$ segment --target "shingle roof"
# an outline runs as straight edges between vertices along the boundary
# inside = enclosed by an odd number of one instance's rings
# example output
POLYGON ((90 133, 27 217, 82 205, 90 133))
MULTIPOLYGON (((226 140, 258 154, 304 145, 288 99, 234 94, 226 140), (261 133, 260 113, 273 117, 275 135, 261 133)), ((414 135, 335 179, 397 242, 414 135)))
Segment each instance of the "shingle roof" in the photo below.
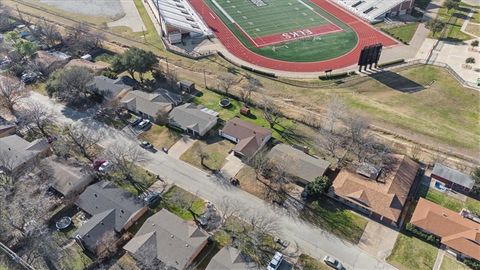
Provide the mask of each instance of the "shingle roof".
POLYGON ((233 149, 233 151, 240 153, 247 157, 251 157, 266 143, 266 139, 271 137, 272 133, 270 130, 241 120, 237 116, 228 122, 222 130, 222 133, 227 135, 238 139, 239 141, 233 149))
POLYGON ((439 163, 436 163, 432 171, 432 175, 436 175, 441 177, 441 178, 445 179, 454 183, 470 189, 473 188, 475 182, 474 181, 471 176, 463 173, 457 170, 451 168, 439 163))
POLYGON ((52 187, 63 195, 66 196, 72 195, 76 192, 80 192, 90 184, 94 180, 93 176, 89 174, 81 167, 76 167, 61 163, 53 160, 53 158, 48 158, 46 161, 53 171, 52 187))
POLYGON ((309 182, 315 180, 316 177, 323 175, 330 165, 328 161, 318 158, 309 155, 291 146, 284 144, 279 144, 272 148, 268 155, 269 159, 275 162, 281 162, 284 164, 284 168, 287 173, 291 175, 302 179, 309 182))
POLYGON ((403 155, 391 155, 392 163, 387 170, 384 170, 378 181, 370 179, 344 169, 336 177, 332 185, 332 191, 337 195, 360 205, 393 221, 397 222, 400 216, 412 185, 415 179, 419 166, 416 162, 403 155))
POLYGON ((169 111, 172 105, 172 102, 168 100, 163 96, 159 94, 155 93, 149 93, 137 90, 133 91, 130 91, 126 96, 122 98, 121 102, 127 104, 132 104, 135 109, 153 117, 156 117, 160 112, 169 111))
POLYGON ((104 76, 95 76, 94 78, 88 85, 92 91, 108 99, 115 99, 124 91, 131 89, 131 86, 126 85, 120 79, 114 80, 104 76))
POLYGON ((210 127, 212 127, 216 124, 217 120, 217 114, 212 111, 212 114, 204 110, 205 108, 197 106, 191 103, 187 103, 180 106, 176 107, 170 112, 169 117, 169 121, 173 124, 178 126, 184 129, 188 128, 197 132, 202 135, 206 133, 210 127))
POLYGON ((420 198, 417 205, 410 222, 414 225, 435 235, 441 238, 441 243, 470 257, 480 260, 480 224, 463 217, 459 214, 427 200, 420 198))
POLYGON ((257 269, 255 263, 245 255, 235 248, 231 247, 223 247, 212 259, 205 270, 248 270, 257 269))
POLYGON ((114 229, 119 233, 132 216, 144 207, 142 201, 137 198, 132 194, 120 188, 114 184, 108 181, 101 181, 90 186, 80 195, 76 202, 76 205, 89 214, 93 216, 108 210, 115 209, 115 225, 114 229))
POLYGON ((5 169, 15 169, 22 164, 32 159, 49 148, 48 142, 44 139, 38 139, 31 142, 31 143, 16 135, 6 136, 7 137, 0 138, 0 154, 4 155, 8 155, 11 160, 9 160, 9 168, 5 169))
POLYGON ((99 241, 101 241, 104 235, 109 232, 114 231, 115 221, 116 223, 115 213, 116 209, 109 209, 95 215, 78 229, 74 235, 81 237, 83 243, 90 251, 94 251, 96 246, 99 241))
POLYGON ((139 254, 146 256, 155 257, 170 266, 182 269, 186 266, 191 258, 205 242, 208 238, 207 234, 196 226, 192 225, 164 209, 149 217, 134 237, 123 248, 134 255, 139 254))

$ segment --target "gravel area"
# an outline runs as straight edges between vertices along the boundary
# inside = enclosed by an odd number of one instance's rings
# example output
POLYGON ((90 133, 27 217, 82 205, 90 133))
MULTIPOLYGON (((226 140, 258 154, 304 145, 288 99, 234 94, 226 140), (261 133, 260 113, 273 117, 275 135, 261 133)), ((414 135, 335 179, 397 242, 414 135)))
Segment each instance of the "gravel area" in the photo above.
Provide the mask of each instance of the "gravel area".
POLYGON ((40 0, 41 3, 50 5, 68 12, 77 13, 94 16, 105 16, 111 18, 118 19, 124 16, 124 11, 122 6, 120 0, 40 0))

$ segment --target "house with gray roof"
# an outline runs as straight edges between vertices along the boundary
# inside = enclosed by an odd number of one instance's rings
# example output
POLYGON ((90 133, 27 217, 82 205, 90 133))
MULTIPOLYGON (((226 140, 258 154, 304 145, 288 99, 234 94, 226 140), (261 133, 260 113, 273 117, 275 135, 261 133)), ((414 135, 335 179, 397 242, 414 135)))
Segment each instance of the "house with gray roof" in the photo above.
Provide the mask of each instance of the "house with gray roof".
POLYGON ((11 172, 14 172, 33 164, 41 158, 46 156, 50 154, 50 146, 46 139, 39 139, 29 142, 22 138, 17 135, 11 135, 4 137, 0 138, 0 156, 2 157, 2 161, 0 165, 0 170, 11 172))
POLYGON ((131 193, 120 188, 112 182, 106 181, 101 181, 90 186, 77 198, 76 205, 91 217, 86 223, 75 232, 75 237, 84 248, 89 250, 94 251, 97 244, 106 233, 113 231, 121 234, 137 221, 148 209, 143 202, 131 193))
POLYGON ((71 198, 78 195, 85 190, 86 187, 94 181, 93 175, 88 172, 85 168, 79 166, 75 166, 61 162, 56 160, 52 157, 45 160, 45 161, 52 173, 51 188, 52 188, 63 196, 67 198, 71 198))
POLYGON ((121 100, 121 102, 125 108, 132 112, 150 120, 154 121, 161 115, 165 115, 172 110, 173 106, 179 105, 182 101, 181 96, 175 94, 163 89, 156 90, 157 91, 150 93, 138 90, 128 92, 121 100))
POLYGON ((436 163, 433 169, 431 174, 431 178, 442 183, 446 187, 462 193, 467 195, 471 191, 475 184, 475 182, 471 176, 467 174, 461 172, 455 169, 451 168, 439 163, 436 163))
POLYGON ((241 252, 237 249, 233 247, 225 246, 212 258, 207 267, 206 270, 249 270, 258 269, 253 261, 246 255, 241 252))
POLYGON ((327 161, 310 155, 289 145, 283 144, 278 144, 271 149, 267 156, 270 161, 274 162, 281 163, 286 173, 294 178, 298 182, 304 185, 315 180, 316 177, 323 176, 331 164, 327 161))
POLYGON ((183 269, 187 269, 202 250, 207 243, 208 235, 197 226, 184 220, 165 209, 164 209, 149 217, 137 233, 123 248, 135 258, 155 258, 169 266, 179 270, 183 269))
POLYGON ((111 100, 115 100, 120 98, 128 92, 132 90, 132 86, 130 86, 124 83, 121 78, 115 80, 104 76, 95 76, 90 83, 86 84, 90 91, 101 96, 105 99, 110 101, 111 100))
POLYGON ((194 136, 203 136, 211 129, 217 124, 218 117, 218 113, 210 109, 190 103, 187 103, 180 106, 176 107, 170 112, 169 117, 168 123, 172 126, 178 128, 182 130, 188 134, 194 136))

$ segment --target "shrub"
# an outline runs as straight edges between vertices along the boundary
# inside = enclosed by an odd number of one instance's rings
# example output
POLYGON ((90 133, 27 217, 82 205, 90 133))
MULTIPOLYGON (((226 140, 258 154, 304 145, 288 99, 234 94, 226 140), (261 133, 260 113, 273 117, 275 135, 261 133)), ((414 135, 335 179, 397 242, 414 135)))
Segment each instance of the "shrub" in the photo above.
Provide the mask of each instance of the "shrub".
POLYGON ((465 258, 463 262, 468 266, 474 270, 480 270, 480 261, 473 259, 469 258, 465 258))
POLYGON ((435 246, 439 247, 440 245, 440 238, 437 237, 431 234, 426 233, 416 228, 415 226, 410 223, 409 222, 406 226, 406 230, 418 238, 422 239, 422 240, 427 242, 435 246))
POLYGON ((475 40, 473 41, 472 41, 470 45, 473 47, 478 47, 479 45, 479 40, 475 40))
POLYGON ((468 57, 465 62, 468 64, 474 64, 475 62, 475 58, 471 57, 468 57))

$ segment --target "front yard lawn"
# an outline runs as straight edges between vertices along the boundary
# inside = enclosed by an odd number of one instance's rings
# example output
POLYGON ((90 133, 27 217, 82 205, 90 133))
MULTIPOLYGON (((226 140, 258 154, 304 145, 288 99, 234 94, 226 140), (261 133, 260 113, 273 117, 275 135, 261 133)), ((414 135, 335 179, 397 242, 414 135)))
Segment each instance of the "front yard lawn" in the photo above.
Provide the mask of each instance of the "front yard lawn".
POLYGON ((182 160, 202 169, 218 170, 222 168, 226 161, 225 159, 228 155, 229 151, 235 146, 230 141, 223 139, 217 135, 213 135, 215 136, 210 136, 203 140, 195 142, 190 149, 189 149, 179 158, 182 160), (204 164, 202 164, 201 158, 200 152, 205 156, 204 160, 204 164))
POLYGON ((324 263, 310 256, 305 254, 301 254, 298 259, 297 262, 297 266, 302 267, 299 269, 306 270, 328 270, 332 269, 324 263))
POLYGON ((480 214, 480 201, 469 197, 468 196, 465 202, 464 202, 456 198, 450 196, 434 189, 430 188, 426 194, 425 198, 435 203, 440 205, 453 211, 459 212, 463 207, 475 213, 480 214))
POLYGON ((452 257, 447 254, 446 253, 443 259, 442 264, 440 268, 440 270, 470 270, 470 268, 464 264, 458 261, 454 258, 452 257))
POLYGON ((300 215, 302 219, 306 220, 336 235, 353 243, 358 243, 363 233, 368 222, 365 218, 353 212, 340 203, 326 197, 322 197, 315 201, 308 203, 300 215))
POLYGON ((436 247, 424 242, 421 240, 412 236, 408 236, 401 233, 398 237, 394 247, 391 254, 387 259, 387 261, 399 269, 404 270, 410 269, 425 270, 431 270, 435 262, 438 251, 436 247))
MULTIPOLYGON (((205 212, 205 201, 198 197, 193 194, 186 191, 177 186, 173 186, 162 196, 162 200, 159 206, 166 209, 175 214, 181 218, 185 220, 193 220, 193 216, 188 208, 191 208, 191 210, 195 215, 199 216, 205 212)), ((161 210, 157 208, 156 211, 161 210)))
POLYGON ((150 142, 157 149, 162 149, 162 147, 166 147, 168 149, 173 145, 180 139, 182 135, 176 131, 168 128, 165 126, 161 126, 154 124, 149 130, 139 135, 138 139, 143 141, 144 140, 150 142))
MULTIPOLYGON (((142 184, 144 188, 148 188, 157 180, 155 175, 138 166, 135 165, 132 170, 132 176, 138 183, 142 184)), ((115 183, 120 187, 136 195, 140 194, 139 190, 130 182, 124 180, 122 174, 115 171, 110 175, 115 183)))

